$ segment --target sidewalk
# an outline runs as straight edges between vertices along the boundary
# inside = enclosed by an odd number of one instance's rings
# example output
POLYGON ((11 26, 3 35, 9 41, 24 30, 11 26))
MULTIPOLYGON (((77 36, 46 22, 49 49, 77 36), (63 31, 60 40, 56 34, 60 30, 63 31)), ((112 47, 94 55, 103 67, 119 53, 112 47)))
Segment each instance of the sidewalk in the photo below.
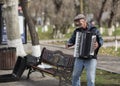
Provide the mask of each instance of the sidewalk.
MULTIPOLYGON (((3 82, 5 83, 0 83, 0 86, 58 86, 59 82, 58 80, 50 76, 45 75, 47 76, 46 77, 42 77, 41 73, 39 72, 35 72, 31 74, 30 79, 26 80, 27 72, 29 71, 26 70, 22 76, 21 80, 12 82, 5 82, 7 83, 3 82)), ((0 75, 5 74, 9 74, 13 71, 11 70, 0 70, 0 75)))
POLYGON ((104 56, 98 56, 98 63, 97 68, 100 69, 108 71, 114 73, 120 74, 120 57, 104 56))

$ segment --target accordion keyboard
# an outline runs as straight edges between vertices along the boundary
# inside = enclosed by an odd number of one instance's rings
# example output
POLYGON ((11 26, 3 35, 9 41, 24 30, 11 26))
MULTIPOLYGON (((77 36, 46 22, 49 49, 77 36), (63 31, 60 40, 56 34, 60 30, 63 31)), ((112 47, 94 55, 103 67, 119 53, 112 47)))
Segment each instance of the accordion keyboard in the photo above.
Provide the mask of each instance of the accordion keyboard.
POLYGON ((94 56, 94 43, 96 40, 96 35, 90 32, 77 32, 76 35, 75 47, 74 52, 74 57, 80 57, 89 58, 90 55, 94 56))

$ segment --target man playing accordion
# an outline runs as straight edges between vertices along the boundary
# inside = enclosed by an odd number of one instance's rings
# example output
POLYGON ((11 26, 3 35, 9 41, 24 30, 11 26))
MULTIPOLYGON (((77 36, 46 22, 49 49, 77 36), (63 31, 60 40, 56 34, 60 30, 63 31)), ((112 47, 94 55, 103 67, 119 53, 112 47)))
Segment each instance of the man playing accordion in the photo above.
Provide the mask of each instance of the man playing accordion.
POLYGON ((99 50, 99 49, 103 44, 103 40, 99 31, 96 27, 92 25, 87 23, 85 16, 82 14, 77 15, 74 19, 74 22, 77 23, 77 27, 74 31, 66 46, 66 48, 70 47, 74 45, 75 45, 74 55, 75 59, 74 68, 73 67, 72 82, 72 86, 81 86, 80 80, 81 74, 83 70, 84 67, 86 69, 87 77, 87 86, 95 86, 95 78, 96 72, 97 58, 97 54, 99 50), (92 55, 91 53, 90 55, 91 49, 95 51, 93 52, 92 50, 92 55), (91 39, 94 38, 94 40, 91 39), (78 26, 79 23, 79 28, 78 26))

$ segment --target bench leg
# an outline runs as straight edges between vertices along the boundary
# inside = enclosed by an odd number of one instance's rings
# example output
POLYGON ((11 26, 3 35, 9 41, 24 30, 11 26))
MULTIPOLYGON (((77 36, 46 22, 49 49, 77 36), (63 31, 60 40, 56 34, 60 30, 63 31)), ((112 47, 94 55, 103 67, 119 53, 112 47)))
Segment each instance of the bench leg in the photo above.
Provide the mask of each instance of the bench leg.
POLYGON ((59 76, 59 86, 70 86, 72 84, 71 80, 71 76, 70 76, 66 74, 65 74, 61 76, 59 76))
POLYGON ((59 76, 59 86, 70 86, 70 83, 69 85, 67 81, 66 83, 66 81, 63 77, 59 76))
MULTIPOLYGON (((29 79, 31 73, 36 71, 36 70, 30 67, 27 75, 27 79, 29 79)), ((45 75, 42 71, 38 71, 42 74, 42 77, 45 77, 45 75)))
POLYGON ((33 68, 29 68, 28 74, 27 75, 27 79, 29 79, 30 75, 32 72, 31 73, 32 69, 33 68))
POLYGON ((42 73, 41 71, 42 77, 46 77, 45 76, 43 72, 42 73))
POLYGON ((35 71, 34 69, 30 67, 27 75, 27 79, 29 79, 31 73, 35 71))

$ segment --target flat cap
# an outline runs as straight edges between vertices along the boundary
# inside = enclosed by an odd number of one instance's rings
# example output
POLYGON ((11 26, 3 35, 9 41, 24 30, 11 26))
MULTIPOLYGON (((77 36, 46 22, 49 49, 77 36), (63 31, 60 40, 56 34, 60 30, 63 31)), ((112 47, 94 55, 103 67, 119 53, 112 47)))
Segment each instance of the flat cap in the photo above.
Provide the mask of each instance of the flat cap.
POLYGON ((75 16, 74 21, 80 19, 85 19, 85 16, 82 14, 77 14, 79 15, 75 16))

